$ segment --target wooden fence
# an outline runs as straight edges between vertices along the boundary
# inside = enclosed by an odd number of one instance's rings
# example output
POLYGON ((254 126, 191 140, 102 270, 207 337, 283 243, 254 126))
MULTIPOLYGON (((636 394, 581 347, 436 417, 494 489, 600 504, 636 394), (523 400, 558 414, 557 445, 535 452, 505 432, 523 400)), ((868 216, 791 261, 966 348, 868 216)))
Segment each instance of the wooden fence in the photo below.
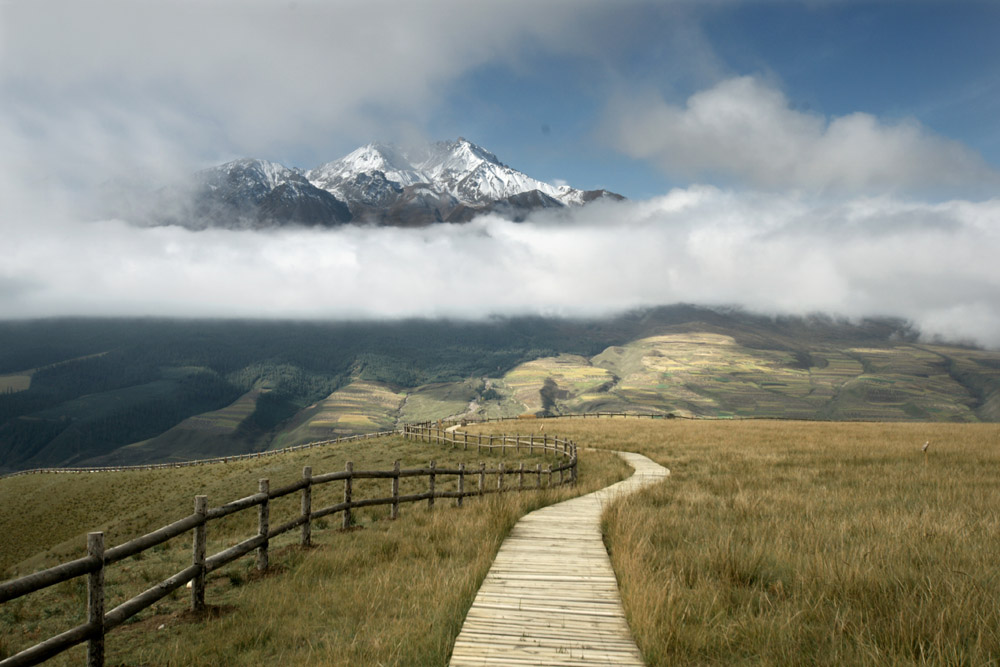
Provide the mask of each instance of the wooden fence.
POLYGON ((347 461, 345 470, 313 476, 311 467, 304 467, 301 480, 272 490, 267 479, 259 480, 258 493, 209 509, 206 496, 195 496, 193 514, 123 544, 105 549, 103 532, 88 533, 87 556, 36 573, 0 584, 0 604, 83 575, 88 577, 87 622, 0 661, 0 667, 35 665, 82 642, 88 642, 87 665, 97 667, 104 665, 104 638, 106 633, 191 581, 191 610, 204 610, 206 574, 255 551, 257 570, 267 570, 269 540, 299 527, 301 546, 311 545, 311 521, 341 512, 344 530, 352 525, 352 509, 390 504, 390 519, 398 518, 400 504, 426 501, 431 508, 437 498, 453 498, 460 507, 464 498, 499 492, 540 488, 575 482, 577 475, 577 447, 570 441, 551 436, 479 436, 422 425, 404 427, 403 434, 407 439, 461 446, 467 451, 472 444, 482 448, 556 454, 560 463, 526 470, 522 461, 517 468, 506 468, 502 462, 492 469, 481 462, 478 468, 467 469, 464 463, 455 468, 438 468, 433 460, 426 468, 401 469, 398 460, 392 470, 358 471, 347 461), (193 530, 192 564, 110 611, 105 612, 104 579, 106 567, 193 530), (211 556, 206 556, 207 528, 211 521, 257 507, 258 533, 211 556), (297 517, 273 528, 270 519, 270 501, 294 493, 301 493, 301 511, 297 517), (312 487, 339 481, 343 482, 343 501, 317 510, 312 507, 312 487), (391 494, 385 497, 355 499, 353 481, 360 479, 389 479, 391 494), (399 479, 427 477, 427 492, 400 496, 399 479), (443 476, 457 477, 456 490, 440 490, 435 483, 443 476), (469 476, 476 481, 474 489, 467 486, 469 476))

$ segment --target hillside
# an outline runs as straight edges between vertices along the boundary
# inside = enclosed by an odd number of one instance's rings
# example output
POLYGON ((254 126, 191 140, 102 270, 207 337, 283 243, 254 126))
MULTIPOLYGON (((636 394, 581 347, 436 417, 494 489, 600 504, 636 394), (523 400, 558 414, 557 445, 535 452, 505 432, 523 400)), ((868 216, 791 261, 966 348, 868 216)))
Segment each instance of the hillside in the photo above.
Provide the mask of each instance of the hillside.
POLYGON ((6 383, 0 397, 0 471, 57 465, 123 464, 186 459, 273 449, 309 441, 391 428, 400 423, 449 417, 515 416, 526 412, 560 414, 598 411, 627 411, 679 416, 754 417, 854 420, 1000 421, 1000 352, 923 341, 900 321, 876 320, 853 323, 826 318, 769 318, 742 313, 674 305, 600 320, 513 318, 475 323, 419 320, 379 323, 232 322, 157 320, 54 320, 0 324, 0 376, 6 383))

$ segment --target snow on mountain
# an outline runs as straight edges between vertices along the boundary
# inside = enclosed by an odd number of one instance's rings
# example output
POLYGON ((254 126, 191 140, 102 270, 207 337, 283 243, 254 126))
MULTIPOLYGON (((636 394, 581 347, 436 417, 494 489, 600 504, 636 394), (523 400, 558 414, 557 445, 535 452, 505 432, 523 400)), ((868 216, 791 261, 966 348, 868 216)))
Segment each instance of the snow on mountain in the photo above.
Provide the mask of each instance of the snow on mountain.
POLYGON ((443 222, 465 222, 488 211, 515 220, 524 220, 532 211, 584 205, 597 198, 621 198, 605 191, 583 191, 561 184, 557 186, 532 178, 502 163, 493 153, 461 137, 455 141, 438 142, 407 148, 377 142, 363 146, 343 157, 306 172, 265 160, 245 158, 200 171, 194 177, 189 196, 183 197, 174 192, 161 194, 168 200, 187 202, 168 207, 156 205, 153 209, 171 210, 169 214, 153 214, 153 224, 177 224, 196 229, 211 227, 246 229, 285 225, 332 226, 350 222, 398 226, 417 226, 443 222))
POLYGON ((386 182, 386 188, 393 183, 401 187, 423 184, 440 195, 449 195, 465 206, 482 207, 514 196, 537 191, 565 205, 582 205, 585 201, 585 192, 566 186, 556 186, 530 177, 504 164, 491 152, 461 137, 455 142, 439 142, 411 148, 376 143, 368 144, 339 159, 307 172, 306 176, 312 184, 352 203, 351 189, 359 174, 373 176, 380 171, 386 182))

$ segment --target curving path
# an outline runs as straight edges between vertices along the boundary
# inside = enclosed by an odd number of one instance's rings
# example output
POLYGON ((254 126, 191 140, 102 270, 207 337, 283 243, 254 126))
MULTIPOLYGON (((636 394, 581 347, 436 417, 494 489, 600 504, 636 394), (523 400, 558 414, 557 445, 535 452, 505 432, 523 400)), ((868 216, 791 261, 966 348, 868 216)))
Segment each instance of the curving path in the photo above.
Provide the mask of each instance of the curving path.
POLYGON ((450 665, 454 667, 473 665, 644 665, 642 658, 632 638, 624 616, 616 579, 600 533, 600 518, 604 507, 615 498, 666 478, 670 471, 644 456, 626 452, 617 453, 636 470, 631 477, 598 491, 532 512, 518 522, 502 545, 477 595, 455 643, 450 665))

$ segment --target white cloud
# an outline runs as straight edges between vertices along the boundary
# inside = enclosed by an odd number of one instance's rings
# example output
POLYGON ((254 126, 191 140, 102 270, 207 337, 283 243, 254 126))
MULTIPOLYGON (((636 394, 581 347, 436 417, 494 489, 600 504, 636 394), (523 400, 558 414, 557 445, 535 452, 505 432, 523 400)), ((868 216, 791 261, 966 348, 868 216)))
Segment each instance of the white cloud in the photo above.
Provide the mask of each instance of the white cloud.
POLYGON ((367 1, 165 0, 138 3, 131 0, 17 0, 0 3, 0 127, 21 139, 22 152, 0 156, 6 168, 29 168, 86 187, 107 178, 148 171, 153 179, 172 169, 190 169, 244 154, 284 161, 291 155, 314 154, 318 160, 333 159, 370 139, 403 139, 425 125, 451 81, 481 64, 510 61, 526 43, 566 50, 575 48, 576 38, 594 15, 613 11, 596 0, 535 3, 528 0, 497 2, 371 0, 367 1))
POLYGON ((830 206, 805 197, 734 192, 694 186, 652 200, 585 207, 572 216, 544 215, 519 224, 485 216, 468 224, 412 229, 346 227, 334 230, 283 230, 271 232, 190 231, 179 228, 140 229, 115 220, 88 224, 47 221, 13 228, 4 240, 17 250, 0 265, 0 313, 18 317, 74 314, 331 318, 427 316, 480 317, 496 314, 596 315, 642 306, 684 302, 711 305, 741 305, 763 313, 827 313, 847 316, 892 315, 910 319, 929 335, 942 334, 1000 347, 1000 228, 1000 201, 927 204, 892 198, 861 198, 830 206))
POLYGON ((910 118, 890 123, 863 112, 832 118, 792 109, 786 96, 775 86, 752 76, 729 79, 691 96, 683 106, 671 104, 656 95, 630 99, 619 99, 610 107, 607 130, 615 144, 629 156, 651 160, 672 175, 687 177, 714 176, 759 188, 774 189, 798 188, 813 191, 837 193, 905 192, 926 194, 996 192, 1000 175, 973 151, 959 143, 937 136, 910 118))

